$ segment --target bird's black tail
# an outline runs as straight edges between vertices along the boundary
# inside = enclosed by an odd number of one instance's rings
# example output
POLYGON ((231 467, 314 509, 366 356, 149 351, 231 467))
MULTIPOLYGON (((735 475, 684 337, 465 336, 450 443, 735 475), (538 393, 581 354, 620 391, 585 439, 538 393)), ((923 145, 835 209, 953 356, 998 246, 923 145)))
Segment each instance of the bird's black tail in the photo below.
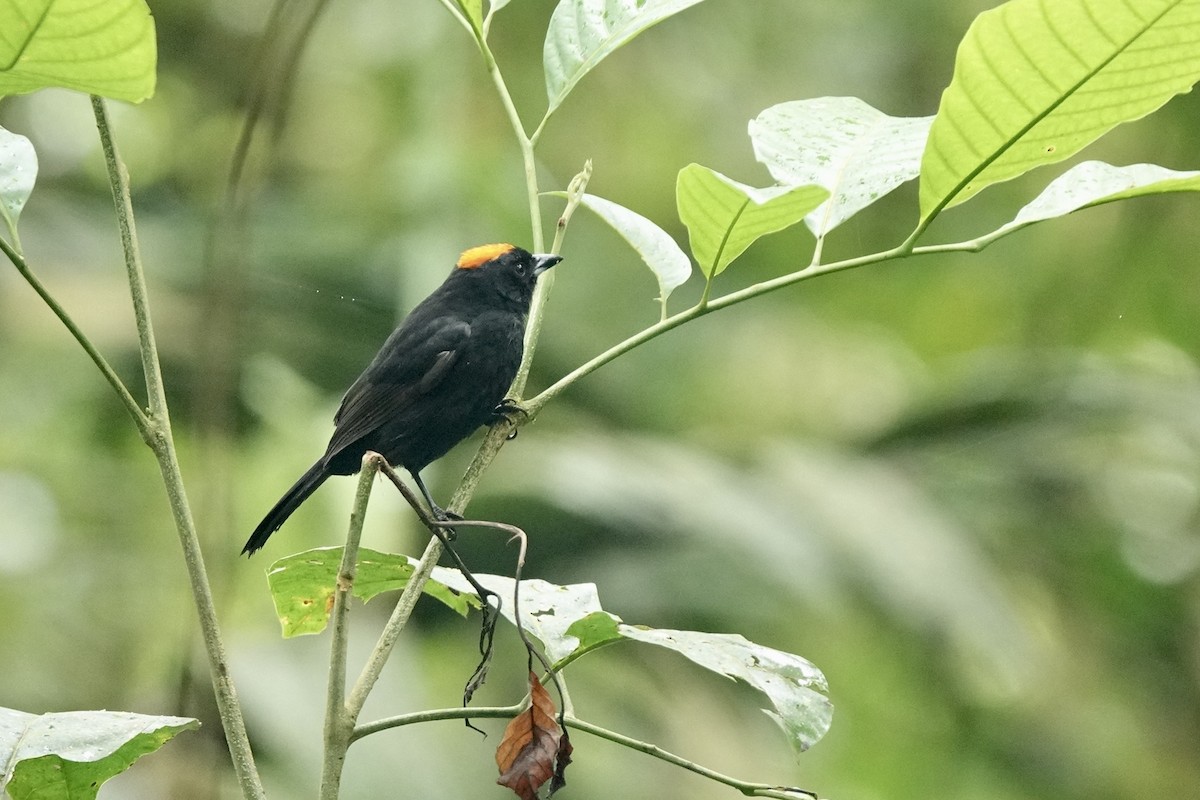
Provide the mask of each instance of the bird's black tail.
POLYGON ((268 539, 313 492, 325 481, 329 474, 322 461, 318 461, 304 473, 273 507, 255 529, 243 548, 242 554, 252 555, 265 544, 268 539))

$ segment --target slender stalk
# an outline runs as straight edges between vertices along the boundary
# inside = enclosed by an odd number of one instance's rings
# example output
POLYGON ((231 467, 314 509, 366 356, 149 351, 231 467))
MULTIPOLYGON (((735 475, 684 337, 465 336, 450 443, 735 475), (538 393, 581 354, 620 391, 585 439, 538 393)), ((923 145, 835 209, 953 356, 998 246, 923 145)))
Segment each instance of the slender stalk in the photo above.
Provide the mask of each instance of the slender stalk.
POLYGON ((576 381, 638 346, 691 320, 707 314, 821 275, 852 269, 870 264, 922 255, 952 252, 977 252, 998 239, 1015 231, 1001 229, 974 239, 953 243, 915 247, 911 246, 912 237, 894 249, 822 265, 815 265, 735 291, 712 300, 705 298, 698 304, 644 329, 598 355, 561 378, 539 394, 525 401, 523 405, 531 418, 549 401, 576 381))
POLYGON ((237 777, 244 797, 256 799, 266 797, 255 765, 219 627, 201 550, 175 450, 152 325, 147 292, 135 227, 127 172, 112 138, 107 114, 102 98, 92 96, 92 103, 113 195, 125 258, 148 395, 149 421, 143 434, 157 459, 181 545, 208 659, 217 706, 237 777))
POLYGON ((350 737, 352 742, 369 735, 391 729, 408 725, 443 720, 474 718, 488 718, 509 719, 522 712, 527 706, 523 703, 518 703, 511 706, 491 707, 476 707, 468 708, 458 707, 429 710, 393 716, 357 726, 350 737))
POLYGON ((567 717, 565 722, 570 727, 657 758, 719 783, 735 788, 745 796, 777 798, 784 800, 795 800, 800 797, 815 800, 816 794, 802 789, 745 781, 720 773, 662 749, 656 745, 633 738, 574 717, 567 717))
MULTIPOLYGON (((711 780, 734 788, 747 796, 777 798, 784 800, 812 800, 816 795, 803 789, 744 781, 715 771, 647 742, 622 734, 569 715, 564 718, 567 726, 657 758, 711 780)), ((471 718, 492 718, 505 719, 514 717, 525 709, 524 703, 511 706, 464 708, 459 707, 431 710, 383 718, 357 727, 352 734, 352 740, 393 728, 432 721, 471 718)))
POLYGON ((564 376, 524 404, 531 416, 571 384, 634 348, 693 319, 819 275, 845 270, 894 258, 903 258, 918 251, 895 249, 815 267, 810 267, 750 286, 712 300, 702 298, 702 302, 646 328, 605 351, 564 376))
POLYGON ((471 23, 456 5, 450 0, 440 0, 442 6, 478 41, 480 34, 476 31, 471 23))
POLYGON ((493 54, 485 39, 477 36, 485 67, 496 89, 498 96, 518 142, 524 167, 527 199, 531 220, 532 245, 535 251, 542 252, 544 243, 534 148, 535 142, 526 132, 509 90, 493 54))
POLYGON ((94 345, 31 270, 23 257, 4 240, 0 238, 0 249, 10 260, 17 270, 44 302, 59 319, 88 355, 117 394, 143 436, 148 442, 150 420, 123 382, 94 345))
POLYGON ((345 701, 346 683, 346 664, 349 628, 349 613, 353 584, 356 577, 358 553, 366 511, 374 480, 383 459, 377 453, 369 452, 364 455, 346 541, 335 587, 334 604, 331 614, 332 636, 324 734, 324 748, 320 796, 321 800, 336 800, 339 794, 341 777, 356 718, 350 714, 345 701))

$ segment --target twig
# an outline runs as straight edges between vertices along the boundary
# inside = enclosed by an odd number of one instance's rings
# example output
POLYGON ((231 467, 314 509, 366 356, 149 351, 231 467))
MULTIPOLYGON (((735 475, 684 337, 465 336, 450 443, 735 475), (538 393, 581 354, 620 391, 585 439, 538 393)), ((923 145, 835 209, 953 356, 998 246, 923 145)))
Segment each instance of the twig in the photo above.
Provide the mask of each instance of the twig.
POLYGON ((364 456, 345 546, 336 582, 333 608, 331 616, 332 636, 324 734, 324 748, 320 794, 321 800, 337 800, 345 760, 356 718, 350 716, 345 702, 346 662, 349 625, 349 611, 353 585, 356 576, 359 547, 367 507, 375 475, 385 461, 378 453, 367 452, 364 456))
MULTIPOLYGON (((816 800, 818 794, 804 789, 741 780, 715 771, 647 742, 627 736, 572 716, 566 716, 565 725, 678 766, 710 780, 732 787, 746 796, 776 798, 780 800, 816 800)), ((358 726, 351 735, 352 741, 393 728, 432 721, 459 719, 468 714, 477 718, 509 719, 523 712, 526 706, 522 703, 512 706, 438 709, 388 717, 358 726)))
POLYGON ((232 680, 200 546, 176 455, 152 325, 148 296, 138 246, 127 173, 113 140, 103 99, 93 95, 92 104, 115 204, 136 321, 148 396, 148 425, 143 430, 143 436, 157 458, 182 549, 207 655, 217 705, 236 774, 244 797, 256 799, 266 797, 255 765, 235 687, 232 680))
POLYGON ((118 396, 138 428, 144 439, 149 443, 149 418, 108 362, 65 310, 49 292, 30 268, 23 256, 4 239, 0 238, 0 249, 9 259, 21 275, 63 324, 88 355, 118 396))

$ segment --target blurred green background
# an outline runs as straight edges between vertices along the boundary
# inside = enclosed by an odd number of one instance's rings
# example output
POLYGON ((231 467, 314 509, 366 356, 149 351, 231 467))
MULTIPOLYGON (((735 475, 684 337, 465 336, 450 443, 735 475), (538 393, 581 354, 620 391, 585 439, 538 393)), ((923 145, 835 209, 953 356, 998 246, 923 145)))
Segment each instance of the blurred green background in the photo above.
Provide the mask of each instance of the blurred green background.
MULTIPOLYGON (((604 649, 571 668, 576 713, 742 778, 809 788, 831 798, 1002 800, 1200 796, 1200 350, 1197 200, 1181 195, 1108 205, 1019 233, 978 254, 931 257, 826 277, 688 324, 579 382, 505 447, 470 511, 526 527, 532 537, 528 574, 558 583, 596 581, 606 608, 634 624, 728 632, 809 658, 827 673, 836 710, 830 734, 796 761, 754 692, 637 644, 604 649)), ((129 168, 177 436, 257 754, 273 797, 313 796, 318 767, 327 639, 280 640, 263 573, 275 557, 343 539, 353 480, 330 481, 251 562, 235 555, 258 518, 325 446, 337 400, 401 315, 438 284, 465 246, 502 239, 530 245, 519 155, 472 42, 435 1, 342 0, 327 7, 294 73, 276 84, 236 211, 221 215, 230 156, 257 77, 269 5, 262 0, 153 1, 160 47, 159 90, 148 103, 111 108, 129 168)), ((12 268, 0 272, 0 705, 33 711, 104 708, 201 716, 203 732, 185 734, 101 791, 106 798, 234 798, 177 544, 155 465, 108 386, 12 268)), ((674 211, 674 174, 695 160, 751 185, 769 183, 746 138, 746 121, 778 101, 852 94, 893 115, 932 115, 966 26, 992 2, 710 0, 648 32, 586 77, 549 125, 539 150, 544 188, 562 188, 588 157, 596 164, 590 190, 650 216, 686 244, 674 211)), ((0 102, 0 125, 34 140, 41 177, 21 222, 28 261, 133 386, 141 387, 136 344, 113 215, 86 97, 51 90, 0 102)), ((535 391, 657 317, 655 280, 617 236, 583 210, 570 227, 530 387, 535 391)), ((502 725, 486 741, 456 723, 432 723, 373 736, 351 749, 344 797, 501 797, 492 756, 502 725)), ((477 628, 428 602, 396 651, 364 718, 455 704, 474 665, 477 628)), ((732 798, 736 792, 579 733, 564 798, 732 798)), ((1084 157, 1200 168, 1200 106, 1188 95, 1084 151, 1084 157)), ((521 0, 497 15, 491 42, 527 123, 544 110, 540 47, 553 2, 521 0)), ((906 186, 840 228, 826 245, 826 260, 893 247, 916 223, 915 185, 906 186)), ((1059 168, 993 188, 936 224, 930 242, 977 236, 1007 221, 1059 168)), ((803 227, 758 243, 718 281, 719 293, 806 265, 812 245, 803 227)), ((417 554, 424 539, 390 491, 374 496, 365 545, 417 554)), ((524 660, 506 628, 495 672, 476 702, 508 704, 520 696, 524 660)), ((511 572, 514 550, 489 533, 467 533, 460 550, 479 571, 511 572)), ((473 449, 465 444, 426 473, 436 497, 447 498, 473 449)), ((389 608, 383 599, 355 612, 354 658, 363 657, 389 608)), ((695 280, 677 292, 676 309, 699 294, 695 280)))

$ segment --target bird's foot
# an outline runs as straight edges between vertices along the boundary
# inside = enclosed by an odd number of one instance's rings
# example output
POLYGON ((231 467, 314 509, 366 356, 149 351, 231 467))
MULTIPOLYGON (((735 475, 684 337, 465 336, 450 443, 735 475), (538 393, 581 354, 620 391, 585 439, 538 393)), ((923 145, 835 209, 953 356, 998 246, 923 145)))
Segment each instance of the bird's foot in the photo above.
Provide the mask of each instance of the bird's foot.
POLYGON ((506 422, 513 427, 507 438, 510 440, 516 438, 518 426, 528 421, 530 416, 528 410, 524 404, 514 398, 506 397, 493 409, 491 426, 506 422))
MULTIPOLYGON (((440 522, 459 521, 465 519, 462 515, 446 510, 435 504, 432 504, 431 512, 434 518, 440 522)), ((447 541, 455 541, 457 537, 456 531, 450 527, 440 527, 447 541)))

